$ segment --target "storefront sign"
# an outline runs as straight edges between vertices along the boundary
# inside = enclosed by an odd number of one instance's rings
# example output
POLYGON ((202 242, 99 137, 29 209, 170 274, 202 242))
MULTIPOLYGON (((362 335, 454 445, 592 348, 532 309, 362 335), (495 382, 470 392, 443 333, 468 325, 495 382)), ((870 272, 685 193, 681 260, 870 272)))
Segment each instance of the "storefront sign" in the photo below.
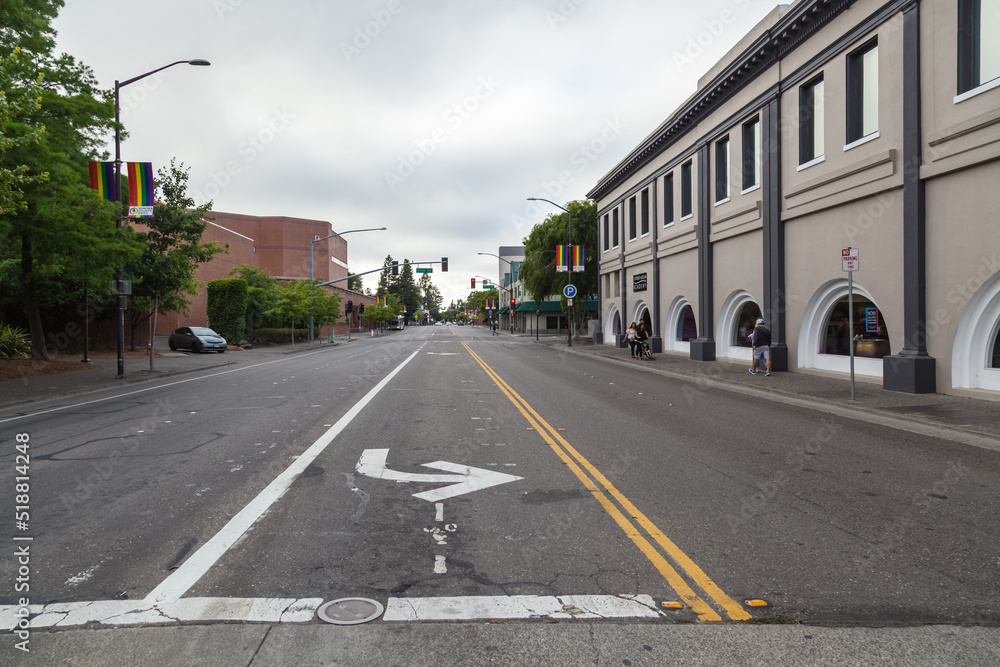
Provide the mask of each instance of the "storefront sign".
POLYGON ((647 276, 646 272, 641 274, 637 274, 633 276, 633 292, 637 292, 646 291, 647 287, 647 276))

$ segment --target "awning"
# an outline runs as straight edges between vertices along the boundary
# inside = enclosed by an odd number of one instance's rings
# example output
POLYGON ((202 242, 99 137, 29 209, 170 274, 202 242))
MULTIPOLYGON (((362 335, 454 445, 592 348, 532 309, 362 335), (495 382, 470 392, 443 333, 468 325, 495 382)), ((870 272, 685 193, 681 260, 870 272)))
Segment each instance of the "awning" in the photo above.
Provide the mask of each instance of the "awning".
POLYGON ((559 301, 546 301, 536 306, 536 304, 532 301, 526 301, 528 302, 523 302, 516 307, 515 312, 524 312, 533 313, 537 310, 544 312, 561 312, 562 308, 559 301))
POLYGON ((510 311, 509 306, 504 305, 498 312, 498 314, 502 315, 503 314, 508 314, 510 311))

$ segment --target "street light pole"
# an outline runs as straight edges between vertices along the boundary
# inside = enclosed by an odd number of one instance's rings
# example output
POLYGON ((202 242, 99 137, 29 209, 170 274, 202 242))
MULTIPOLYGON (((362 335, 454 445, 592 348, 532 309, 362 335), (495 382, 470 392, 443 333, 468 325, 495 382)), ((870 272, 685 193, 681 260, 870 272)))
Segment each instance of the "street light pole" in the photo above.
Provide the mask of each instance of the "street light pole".
MULTIPOLYGON (((315 243, 324 240, 341 236, 348 233, 367 231, 382 231, 388 229, 385 227, 373 228, 350 230, 320 238, 310 240, 310 293, 314 287, 313 283, 314 277, 314 270, 313 251, 315 243)), ((310 315, 308 340, 310 342, 314 341, 313 330, 314 319, 310 315)))
MULTIPOLYGON (((568 244, 570 255, 568 270, 568 285, 572 285, 572 275, 573 271, 572 260, 572 214, 570 210, 550 200, 543 198, 527 198, 528 201, 545 201, 568 213, 569 217, 568 244)), ((568 346, 572 348, 572 339, 573 317, 572 319, 573 308, 572 304, 568 305, 568 346)))
MULTIPOLYGON (((120 121, 120 89, 130 84, 170 67, 180 64, 189 64, 195 66, 209 66, 210 62, 203 59, 177 61, 121 82, 115 80, 114 91, 115 133, 115 199, 118 207, 117 228, 121 229, 123 225, 123 215, 121 191, 120 121)), ((124 316, 127 305, 127 296, 122 293, 123 269, 119 268, 115 273, 116 288, 118 292, 117 334, 117 377, 121 379, 125 377, 124 358, 124 316)))

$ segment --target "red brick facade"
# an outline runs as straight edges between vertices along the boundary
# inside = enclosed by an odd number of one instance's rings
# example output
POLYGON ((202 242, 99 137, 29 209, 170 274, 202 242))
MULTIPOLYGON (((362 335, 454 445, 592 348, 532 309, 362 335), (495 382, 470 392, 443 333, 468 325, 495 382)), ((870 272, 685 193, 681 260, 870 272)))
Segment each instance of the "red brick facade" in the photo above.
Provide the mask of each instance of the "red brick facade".
MULTIPOLYGON (((297 280, 310 278, 310 241, 336 233, 329 222, 279 216, 257 216, 211 211, 212 220, 207 225, 202 238, 203 242, 215 241, 224 246, 228 244, 229 253, 216 255, 211 262, 199 266, 195 277, 202 286, 214 280, 224 278, 235 268, 244 264, 263 269, 277 280, 297 280)), ((348 277, 347 262, 347 242, 343 236, 319 241, 313 244, 313 277, 331 280, 348 277)), ((205 287, 201 287, 196 295, 190 297, 191 305, 187 316, 176 312, 158 316, 156 335, 166 335, 180 326, 207 326, 207 297, 205 287)), ((356 310, 357 305, 374 303, 374 298, 347 290, 344 281, 326 289, 340 291, 343 303, 352 299, 356 310)), ((338 334, 347 333, 346 324, 342 322, 333 327, 327 324, 317 336, 328 336, 332 327, 338 334)))

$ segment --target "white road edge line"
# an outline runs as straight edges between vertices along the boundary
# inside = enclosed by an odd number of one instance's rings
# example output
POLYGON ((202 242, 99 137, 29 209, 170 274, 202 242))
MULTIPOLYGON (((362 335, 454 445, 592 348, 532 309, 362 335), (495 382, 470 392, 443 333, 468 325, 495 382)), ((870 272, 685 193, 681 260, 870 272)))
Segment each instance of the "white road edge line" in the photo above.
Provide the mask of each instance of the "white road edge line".
POLYGON ((287 490, 295 480, 325 449, 381 390, 418 354, 419 350, 414 352, 374 387, 337 422, 321 436, 286 469, 237 514, 214 536, 192 555, 173 573, 147 595, 143 602, 157 606, 176 602, 194 585, 287 490))

